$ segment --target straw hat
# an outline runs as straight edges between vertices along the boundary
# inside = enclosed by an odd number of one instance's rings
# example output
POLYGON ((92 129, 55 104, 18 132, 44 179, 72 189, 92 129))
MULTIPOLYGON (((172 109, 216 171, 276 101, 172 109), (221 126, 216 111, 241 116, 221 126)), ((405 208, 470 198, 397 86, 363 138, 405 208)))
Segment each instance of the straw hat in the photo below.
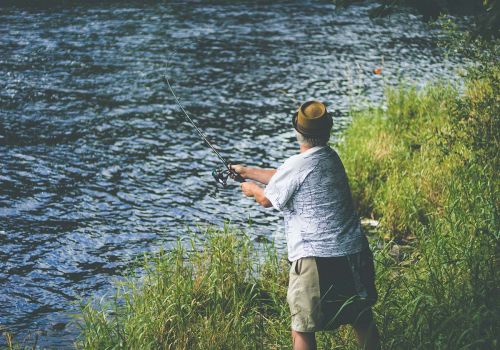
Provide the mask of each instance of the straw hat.
POLYGON ((299 132, 305 136, 311 137, 322 136, 329 133, 333 123, 332 118, 328 113, 324 104, 318 101, 309 101, 302 104, 299 109, 294 115, 292 120, 294 128, 299 132))

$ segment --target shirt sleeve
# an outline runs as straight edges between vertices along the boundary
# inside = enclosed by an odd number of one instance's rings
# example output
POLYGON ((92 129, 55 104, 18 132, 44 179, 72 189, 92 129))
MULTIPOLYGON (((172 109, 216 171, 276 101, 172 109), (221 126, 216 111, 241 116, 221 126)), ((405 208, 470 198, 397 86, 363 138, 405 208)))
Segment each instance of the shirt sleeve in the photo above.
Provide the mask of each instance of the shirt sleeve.
POLYGON ((278 168, 276 173, 271 178, 265 189, 264 194, 269 200, 275 208, 281 211, 283 209, 298 187, 299 183, 295 169, 286 162, 278 168))

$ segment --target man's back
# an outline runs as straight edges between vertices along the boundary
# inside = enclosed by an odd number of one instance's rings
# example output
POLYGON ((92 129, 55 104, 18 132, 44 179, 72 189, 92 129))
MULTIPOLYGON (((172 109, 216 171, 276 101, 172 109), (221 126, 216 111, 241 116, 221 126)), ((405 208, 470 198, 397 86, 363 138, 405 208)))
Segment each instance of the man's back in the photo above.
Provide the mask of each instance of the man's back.
POLYGON ((336 152, 327 146, 311 148, 305 152, 291 157, 280 167, 267 186, 265 193, 275 207, 283 211, 285 219, 285 228, 287 236, 289 255, 291 261, 307 256, 326 257, 343 256, 360 252, 367 244, 365 236, 362 231, 357 214, 353 206, 351 195, 346 174, 341 161, 336 152))

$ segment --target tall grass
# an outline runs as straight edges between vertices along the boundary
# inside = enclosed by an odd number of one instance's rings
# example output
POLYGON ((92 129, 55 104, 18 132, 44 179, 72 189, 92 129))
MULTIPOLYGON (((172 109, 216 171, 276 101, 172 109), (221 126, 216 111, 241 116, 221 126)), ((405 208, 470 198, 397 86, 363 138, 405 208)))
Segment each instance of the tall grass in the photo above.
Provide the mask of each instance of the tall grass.
MULTIPOLYGON (((279 301, 285 292, 286 278, 285 271, 276 259, 266 259, 264 266, 255 264, 257 258, 248 238, 242 233, 232 233, 227 227, 222 230, 209 229, 203 234, 204 242, 193 239, 188 247, 179 243, 175 249, 167 252, 163 251, 151 258, 145 258, 143 264, 145 271, 142 281, 133 278, 121 283, 113 299, 106 300, 97 306, 89 304, 83 307, 83 323, 81 347, 88 349, 124 348, 129 349, 237 349, 254 348, 264 341, 263 333, 273 334, 286 317, 286 311, 279 301), (272 278, 259 278, 272 274, 272 278)), ((267 346, 276 343, 281 341, 280 337, 273 336, 265 342, 267 346)))
MULTIPOLYGON (((82 331, 76 344, 77 348, 90 349, 283 349, 291 347, 288 305, 285 301, 289 266, 287 261, 279 257, 271 245, 264 251, 255 252, 251 241, 245 233, 226 226, 222 229, 210 228, 200 233, 204 241, 186 247, 180 244, 168 252, 162 251, 153 257, 146 257, 142 263, 144 269, 143 278, 132 277, 118 284, 114 295, 106 299, 96 300, 82 305, 80 324, 82 331)), ((351 330, 345 329, 334 336, 320 335, 317 342, 321 347, 335 349, 355 349, 353 334, 346 336, 351 330)))
POLYGON ((498 264, 500 229, 498 218, 498 202, 500 185, 497 174, 499 168, 498 153, 500 147, 499 64, 488 66, 488 74, 471 74, 461 95, 451 86, 435 85, 418 92, 415 88, 401 88, 389 91, 387 95, 387 108, 358 112, 338 147, 352 184, 355 199, 362 214, 380 219, 382 234, 393 237, 391 254, 376 253, 378 266, 378 285, 381 292, 381 299, 376 309, 387 349, 493 349, 499 347, 498 332, 500 325, 498 293, 500 284, 498 264))
POLYGON ((353 196, 362 215, 376 217, 381 217, 385 228, 394 235, 400 237, 409 235, 419 223, 428 223, 430 212, 443 209, 447 197, 445 180, 458 164, 451 158, 442 156, 442 140, 438 135, 447 125, 450 111, 454 104, 456 93, 451 86, 438 85, 427 88, 426 92, 417 92, 415 88, 401 88, 387 92, 387 110, 377 109, 359 112, 355 115, 351 127, 346 131, 343 141, 338 146, 345 166, 349 173, 353 196))

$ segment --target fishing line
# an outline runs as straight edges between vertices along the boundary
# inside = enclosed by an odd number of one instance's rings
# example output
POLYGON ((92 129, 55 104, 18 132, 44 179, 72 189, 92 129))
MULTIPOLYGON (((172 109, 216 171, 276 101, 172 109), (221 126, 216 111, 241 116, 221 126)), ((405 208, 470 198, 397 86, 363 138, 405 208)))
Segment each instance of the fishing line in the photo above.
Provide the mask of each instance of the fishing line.
POLYGON ((168 86, 171 93, 180 109, 183 113, 186 118, 189 122, 194 128, 198 134, 212 150, 214 152, 224 165, 225 169, 217 168, 212 170, 212 175, 217 183, 221 184, 225 188, 227 184, 228 177, 240 183, 246 181, 231 167, 231 163, 224 158, 217 150, 200 128, 196 125, 183 106, 174 91, 170 83, 169 79, 165 76, 164 78, 168 86))
POLYGON ((226 167, 229 167, 229 163, 226 160, 216 149, 208 139, 201 129, 199 129, 189 115, 180 102, 173 89, 170 83, 168 78, 165 77, 166 82, 177 104, 187 119, 195 129, 200 136, 206 143, 214 152, 223 163, 226 167))

